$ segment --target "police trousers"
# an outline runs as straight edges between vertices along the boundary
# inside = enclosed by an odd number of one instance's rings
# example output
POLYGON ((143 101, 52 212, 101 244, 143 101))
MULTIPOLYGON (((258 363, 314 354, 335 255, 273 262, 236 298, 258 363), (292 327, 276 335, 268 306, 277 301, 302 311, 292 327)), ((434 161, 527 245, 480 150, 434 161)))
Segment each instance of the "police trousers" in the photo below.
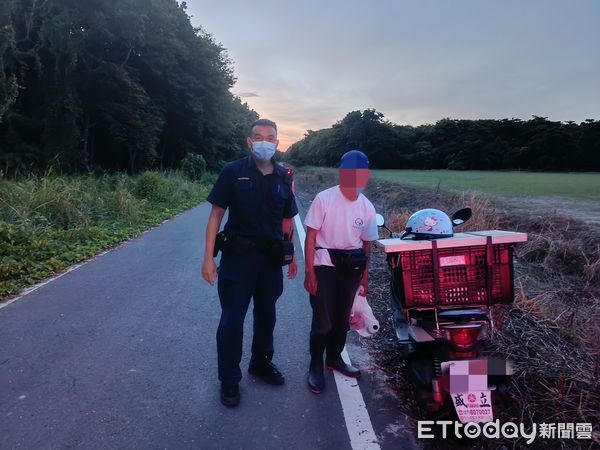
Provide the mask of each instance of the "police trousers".
POLYGON ((241 379, 240 363, 242 354, 244 320, 251 300, 253 298, 253 332, 251 364, 270 363, 274 351, 273 342, 273 332, 276 321, 276 302, 283 290, 282 266, 274 265, 265 253, 255 250, 240 254, 225 250, 222 254, 218 272, 218 293, 222 311, 217 333, 218 372, 220 381, 226 384, 237 384, 241 379))
POLYGON ((313 313, 311 329, 311 338, 322 337, 326 341, 327 361, 333 361, 339 359, 345 344, 347 333, 349 329, 349 319, 355 295, 359 285, 362 273, 358 272, 352 273, 335 267, 325 266, 315 266, 315 272, 317 279, 317 294, 309 297, 313 313))

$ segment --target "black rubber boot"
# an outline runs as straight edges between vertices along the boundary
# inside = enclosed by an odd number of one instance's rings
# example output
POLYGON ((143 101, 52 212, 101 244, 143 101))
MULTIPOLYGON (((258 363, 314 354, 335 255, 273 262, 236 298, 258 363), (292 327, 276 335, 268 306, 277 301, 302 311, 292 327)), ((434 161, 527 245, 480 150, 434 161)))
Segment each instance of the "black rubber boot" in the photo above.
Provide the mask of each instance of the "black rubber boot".
POLYGON ((314 394, 320 394, 325 386, 324 372, 323 355, 326 340, 325 336, 320 335, 316 335, 310 337, 310 348, 311 360, 307 380, 309 388, 314 394))
POLYGON ((341 360, 341 353, 344 348, 346 340, 347 332, 344 331, 340 332, 331 331, 328 335, 326 341, 326 358, 327 362, 341 360))
POLYGON ((340 359, 332 361, 327 360, 327 368, 330 370, 334 370, 339 372, 348 377, 355 378, 360 378, 361 374, 360 370, 352 366, 345 363, 341 357, 340 359))
POLYGON ((326 367, 330 370, 334 370, 352 378, 359 378, 361 375, 360 370, 352 366, 345 363, 341 356, 341 353, 344 348, 346 340, 347 332, 343 331, 344 332, 332 333, 328 336, 326 347, 327 347, 326 367))

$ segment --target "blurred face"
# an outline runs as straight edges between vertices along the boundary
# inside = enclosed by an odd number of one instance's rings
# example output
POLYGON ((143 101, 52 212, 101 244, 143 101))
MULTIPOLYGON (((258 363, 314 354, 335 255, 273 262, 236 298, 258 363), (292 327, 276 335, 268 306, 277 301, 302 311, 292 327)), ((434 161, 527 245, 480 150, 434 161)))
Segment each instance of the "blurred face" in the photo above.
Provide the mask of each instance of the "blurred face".
POLYGON ((357 189, 363 190, 367 186, 370 175, 370 169, 339 169, 339 184, 341 188, 350 189, 357 189))
POLYGON ((356 200, 361 192, 366 188, 370 175, 370 169, 339 169, 339 184, 342 194, 347 198, 352 201, 356 200))
POLYGON ((252 143, 254 142, 265 141, 274 143, 277 148, 278 142, 277 137, 277 132, 274 127, 263 125, 257 125, 252 129, 251 136, 247 138, 247 144, 249 149, 252 149, 252 143))

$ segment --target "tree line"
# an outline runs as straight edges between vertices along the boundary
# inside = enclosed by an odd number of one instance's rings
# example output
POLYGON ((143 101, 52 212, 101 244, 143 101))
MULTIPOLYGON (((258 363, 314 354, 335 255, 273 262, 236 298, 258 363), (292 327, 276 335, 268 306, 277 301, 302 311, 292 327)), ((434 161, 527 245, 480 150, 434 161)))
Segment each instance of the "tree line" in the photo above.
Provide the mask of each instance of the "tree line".
POLYGON ((0 169, 4 174, 43 172, 50 166, 69 172, 105 170, 126 170, 131 173, 153 168, 175 168, 188 153, 202 155, 209 168, 217 168, 225 161, 237 158, 244 150, 244 142, 248 127, 259 116, 229 90, 235 82, 231 63, 223 47, 201 28, 192 25, 184 3, 172 0, 0 0, 0 169))
POLYGON ((530 120, 511 119, 495 120, 465 120, 443 119, 433 124, 417 126, 398 125, 386 120, 383 114, 373 109, 351 112, 331 127, 315 131, 309 130, 301 140, 292 145, 285 155, 287 161, 296 165, 334 166, 338 163, 341 155, 351 149, 360 149, 368 154, 372 167, 392 169, 514 170, 557 171, 600 171, 600 121, 589 119, 581 123, 551 121, 544 117, 533 116, 530 120))

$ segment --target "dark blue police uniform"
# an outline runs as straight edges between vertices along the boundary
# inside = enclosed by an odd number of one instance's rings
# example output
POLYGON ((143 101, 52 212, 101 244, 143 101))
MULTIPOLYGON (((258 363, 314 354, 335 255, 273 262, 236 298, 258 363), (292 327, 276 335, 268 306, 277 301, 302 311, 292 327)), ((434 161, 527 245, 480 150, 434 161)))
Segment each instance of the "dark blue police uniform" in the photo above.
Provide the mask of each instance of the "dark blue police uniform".
MULTIPOLYGON (((273 354, 273 331, 276 319, 275 305, 283 289, 283 277, 281 265, 274 263, 264 251, 255 248, 242 252, 237 252, 230 249, 223 249, 218 272, 218 290, 222 311, 217 334, 218 368, 220 381, 226 384, 237 384, 241 378, 240 364, 242 353, 243 323, 252 297, 254 301, 254 327, 251 364, 269 363, 273 354)), ((208 197, 210 203, 229 210, 228 219, 224 229, 228 236, 240 236, 254 242, 282 240, 282 219, 294 217, 298 212, 293 192, 284 167, 274 162, 274 172, 264 176, 257 167, 252 157, 248 157, 226 164, 208 197)))

